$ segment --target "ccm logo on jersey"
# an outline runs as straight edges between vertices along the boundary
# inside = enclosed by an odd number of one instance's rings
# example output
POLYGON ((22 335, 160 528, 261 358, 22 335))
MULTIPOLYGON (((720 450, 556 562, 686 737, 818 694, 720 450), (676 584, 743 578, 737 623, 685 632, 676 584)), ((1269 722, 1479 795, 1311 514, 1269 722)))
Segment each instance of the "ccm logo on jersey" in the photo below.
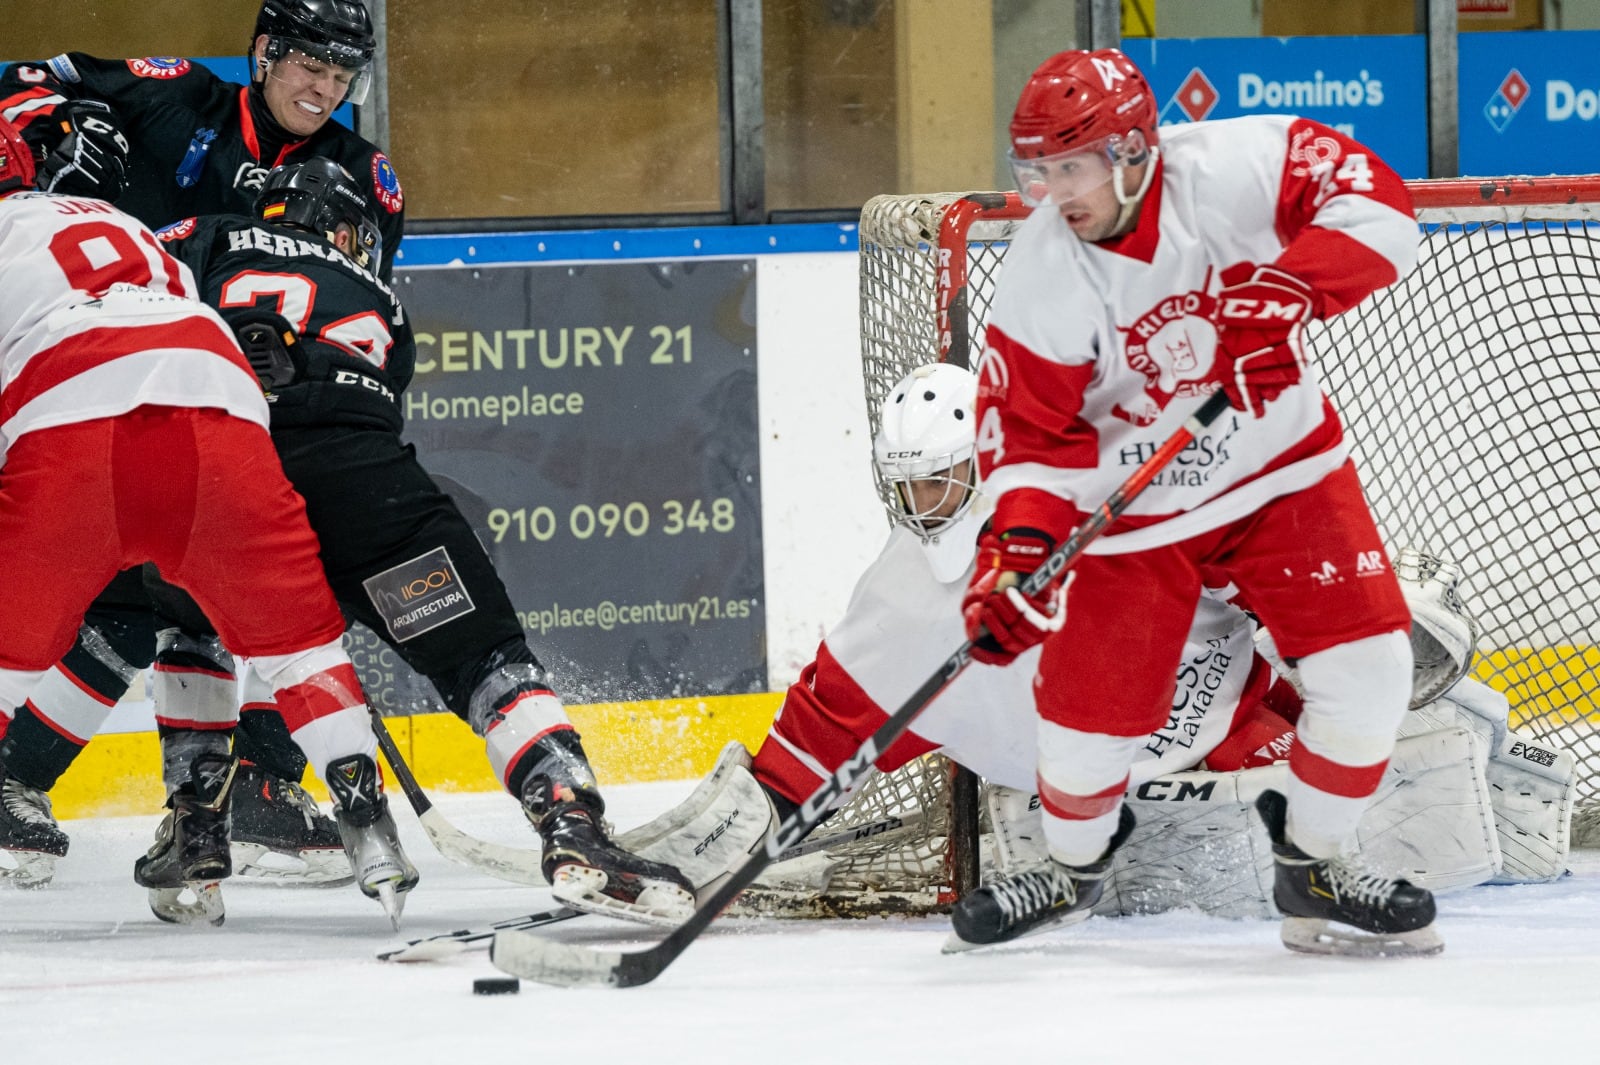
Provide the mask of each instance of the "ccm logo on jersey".
POLYGON ((187 59, 169 56, 130 59, 125 62, 132 73, 140 77, 158 79, 170 79, 182 76, 190 70, 191 66, 187 59))
POLYGON ((1553 766, 1557 757, 1555 752, 1519 741, 1513 744, 1509 753, 1511 757, 1520 757, 1524 759, 1546 767, 1553 766))

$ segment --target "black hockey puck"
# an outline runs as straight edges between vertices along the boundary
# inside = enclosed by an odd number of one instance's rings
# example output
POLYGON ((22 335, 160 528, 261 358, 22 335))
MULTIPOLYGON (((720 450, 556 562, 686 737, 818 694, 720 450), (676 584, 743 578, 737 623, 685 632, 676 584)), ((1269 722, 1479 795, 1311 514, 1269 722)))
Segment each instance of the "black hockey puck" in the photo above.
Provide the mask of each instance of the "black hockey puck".
POLYGON ((473 983, 473 993, 479 995, 492 995, 515 994, 520 991, 520 982, 518 978, 511 977, 505 978, 483 978, 475 979, 473 983))

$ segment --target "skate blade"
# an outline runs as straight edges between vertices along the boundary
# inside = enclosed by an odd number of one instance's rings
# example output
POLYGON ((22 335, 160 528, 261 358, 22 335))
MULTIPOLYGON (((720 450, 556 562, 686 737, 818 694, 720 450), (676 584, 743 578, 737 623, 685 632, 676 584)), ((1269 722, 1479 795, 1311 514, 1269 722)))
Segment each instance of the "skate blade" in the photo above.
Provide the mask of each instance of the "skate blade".
POLYGON ((353 882, 354 876, 348 858, 342 848, 307 848, 291 855, 254 843, 243 843, 235 841, 230 847, 235 874, 259 882, 290 886, 340 886, 353 882))
POLYGON ((0 885, 30 890, 44 887, 52 881, 58 856, 44 852, 8 850, 0 849, 0 885))
POLYGON ((153 914, 164 922, 188 926, 206 924, 219 928, 225 921, 225 908, 219 882, 192 881, 175 888, 147 888, 149 904, 153 914))
POLYGON ((557 867, 552 878, 552 894, 558 902, 581 911, 658 927, 676 928, 694 912, 695 897, 675 885, 662 881, 648 880, 636 898, 630 901, 605 894, 610 878, 604 871, 587 866, 569 864, 557 867))
POLYGON ((1281 938, 1284 946, 1293 951, 1310 954, 1369 957, 1432 956, 1444 951, 1444 942, 1432 925, 1406 933, 1375 934, 1346 925, 1322 919, 1288 917, 1282 921, 1281 938))
POLYGON ((946 955, 961 954, 1012 943, 1047 932, 1061 929, 1083 923, 1093 914, 1092 908, 1071 912, 1056 920, 1047 921, 1002 939, 984 943, 973 943, 960 938, 956 933, 952 932, 941 948, 941 953, 946 955))
POLYGON ((396 891, 398 880, 387 880, 374 885, 378 899, 390 921, 394 931, 398 932, 406 898, 405 893, 396 891))

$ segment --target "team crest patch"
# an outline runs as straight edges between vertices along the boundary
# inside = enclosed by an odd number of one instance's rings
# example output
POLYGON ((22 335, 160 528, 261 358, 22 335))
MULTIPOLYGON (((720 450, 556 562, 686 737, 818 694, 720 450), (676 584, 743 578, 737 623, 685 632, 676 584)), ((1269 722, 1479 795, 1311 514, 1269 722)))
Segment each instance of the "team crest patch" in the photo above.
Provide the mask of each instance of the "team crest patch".
POLYGON ((194 230, 197 219, 193 217, 189 217, 168 225, 156 231, 155 236, 163 242, 182 239, 190 235, 194 230))
POLYGON ((159 79, 169 79, 179 77, 187 73, 191 68, 190 62, 185 58, 167 56, 130 59, 126 61, 132 73, 140 77, 159 79))
POLYGON ((375 197, 389 213, 399 213, 403 206, 403 192, 394 169, 385 155, 377 151, 372 158, 372 172, 375 197))

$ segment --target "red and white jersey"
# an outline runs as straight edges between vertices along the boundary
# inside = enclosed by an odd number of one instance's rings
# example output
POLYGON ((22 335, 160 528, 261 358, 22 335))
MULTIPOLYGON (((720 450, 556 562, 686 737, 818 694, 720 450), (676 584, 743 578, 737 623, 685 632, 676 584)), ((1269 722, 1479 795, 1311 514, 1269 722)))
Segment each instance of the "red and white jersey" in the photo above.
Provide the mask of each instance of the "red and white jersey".
MULTIPOLYGON (((1110 242, 1086 243, 1075 237, 1053 206, 1038 208, 1020 227, 999 274, 980 373, 978 449, 986 490, 999 499, 1000 525, 1040 525, 1035 489, 1065 502, 1082 515, 1097 506, 1167 439, 1222 381, 1213 311, 1221 270, 1241 262, 1274 263, 1313 288, 1317 318, 1338 314, 1407 273, 1416 262, 1419 233, 1402 179, 1362 145, 1324 125, 1288 116, 1257 116, 1162 129, 1159 162, 1135 230, 1110 242)), ((1111 555, 1174 543, 1252 513, 1268 500, 1304 488, 1341 466, 1348 456, 1338 417, 1322 393, 1314 366, 1266 407, 1263 418, 1228 411, 1184 450, 1089 551, 1111 555)), ((1389 359, 1388 351, 1353 354, 1389 359)))
POLYGON ((260 386, 222 318, 200 302, 191 271, 165 252, 147 227, 103 201, 26 191, 0 199, 0 459, 18 437, 32 430, 117 415, 143 405, 220 408, 266 427, 269 414, 260 386))
MULTIPOLYGON (((804 751, 796 738, 812 733, 797 716, 816 712, 812 703, 821 701, 831 719, 850 723, 864 740, 966 640, 959 606, 969 577, 980 515, 969 515, 941 540, 966 543, 967 570, 942 581, 918 536, 899 526, 892 532, 882 552, 858 581, 843 619, 826 635, 815 662, 806 672, 814 698, 787 698, 769 737, 819 776, 850 751, 804 751)), ((1254 624, 1245 613, 1210 589, 1200 600, 1179 671, 1171 715, 1141 751, 1131 773, 1130 788, 1163 774, 1194 768, 1227 736, 1253 673, 1269 669, 1254 653, 1254 624)), ((935 747, 988 780, 1029 791, 1036 789, 1038 723, 1033 688, 1040 651, 1035 647, 1004 668, 972 662, 911 725, 915 740, 907 754, 935 747)))

